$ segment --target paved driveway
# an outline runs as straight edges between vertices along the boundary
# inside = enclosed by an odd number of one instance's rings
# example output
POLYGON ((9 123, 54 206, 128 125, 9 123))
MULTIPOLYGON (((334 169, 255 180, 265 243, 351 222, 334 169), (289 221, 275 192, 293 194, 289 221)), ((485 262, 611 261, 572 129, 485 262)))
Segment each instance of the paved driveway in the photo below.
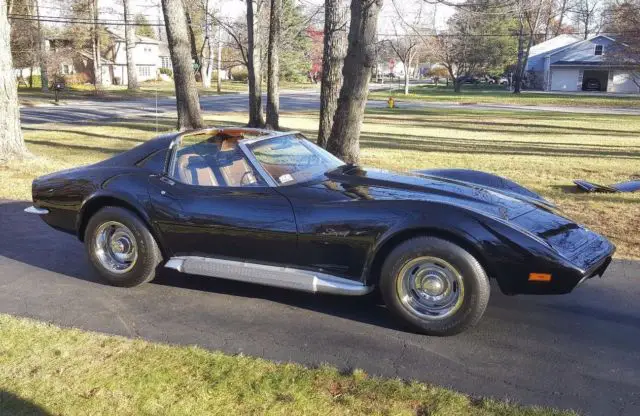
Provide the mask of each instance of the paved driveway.
POLYGON ((0 313, 31 317, 60 325, 178 344, 194 344, 231 353, 243 353, 276 360, 291 361, 314 365, 325 362, 343 369, 362 368, 373 374, 422 380, 473 394, 513 399, 522 403, 574 408, 593 415, 639 415, 640 409, 640 262, 615 261, 605 278, 590 281, 570 295, 541 297, 527 296, 507 297, 494 290, 486 315, 476 328, 459 336, 444 338, 426 337, 398 330, 375 296, 348 298, 307 294, 169 272, 164 273, 153 283, 132 289, 115 288, 101 284, 89 269, 82 246, 74 237, 50 229, 37 217, 22 212, 27 202, 0 201, 0 313))

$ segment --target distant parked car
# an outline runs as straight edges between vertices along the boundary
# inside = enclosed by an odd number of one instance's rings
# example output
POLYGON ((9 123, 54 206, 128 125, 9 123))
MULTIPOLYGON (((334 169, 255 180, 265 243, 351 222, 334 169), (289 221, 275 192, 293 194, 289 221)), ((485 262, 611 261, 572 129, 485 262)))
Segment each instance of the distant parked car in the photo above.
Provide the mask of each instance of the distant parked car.
POLYGON ((600 91, 601 89, 601 84, 599 80, 594 78, 591 78, 584 81, 583 86, 583 90, 586 91, 600 91))
POLYGON ((471 76, 460 77, 461 82, 465 84, 478 84, 479 82, 480 81, 476 78, 471 76))

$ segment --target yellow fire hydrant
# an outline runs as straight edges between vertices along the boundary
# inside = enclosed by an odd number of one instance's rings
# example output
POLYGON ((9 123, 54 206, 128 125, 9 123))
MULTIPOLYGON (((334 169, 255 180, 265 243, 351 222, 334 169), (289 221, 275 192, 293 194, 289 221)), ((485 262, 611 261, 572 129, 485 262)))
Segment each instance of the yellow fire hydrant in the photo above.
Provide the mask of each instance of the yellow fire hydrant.
POLYGON ((388 100, 388 107, 392 109, 395 108, 395 101, 393 97, 389 97, 388 100))

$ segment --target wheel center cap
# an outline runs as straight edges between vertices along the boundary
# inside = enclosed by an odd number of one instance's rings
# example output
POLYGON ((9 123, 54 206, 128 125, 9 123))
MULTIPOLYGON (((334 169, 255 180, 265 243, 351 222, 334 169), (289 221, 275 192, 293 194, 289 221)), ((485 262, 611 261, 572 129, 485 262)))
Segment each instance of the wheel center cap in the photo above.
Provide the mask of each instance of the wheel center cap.
POLYGON ((443 281, 440 277, 431 275, 424 278, 421 283, 421 288, 427 295, 432 296, 437 296, 441 295, 444 291, 445 285, 443 281))
POLYGON ((114 253, 119 254, 125 253, 128 249, 128 244, 126 240, 121 238, 121 239, 114 240, 111 244, 111 248, 114 253))

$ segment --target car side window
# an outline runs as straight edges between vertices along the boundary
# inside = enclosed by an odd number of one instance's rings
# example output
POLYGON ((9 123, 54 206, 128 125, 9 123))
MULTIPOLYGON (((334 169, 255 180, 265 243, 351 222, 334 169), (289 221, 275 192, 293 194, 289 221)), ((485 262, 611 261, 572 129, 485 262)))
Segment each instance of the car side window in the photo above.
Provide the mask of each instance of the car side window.
POLYGON ((216 187, 233 187, 266 186, 259 174, 258 176, 238 145, 238 138, 219 136, 206 137, 208 135, 188 135, 183 137, 174 154, 170 169, 169 176, 176 181, 189 185, 216 187))

